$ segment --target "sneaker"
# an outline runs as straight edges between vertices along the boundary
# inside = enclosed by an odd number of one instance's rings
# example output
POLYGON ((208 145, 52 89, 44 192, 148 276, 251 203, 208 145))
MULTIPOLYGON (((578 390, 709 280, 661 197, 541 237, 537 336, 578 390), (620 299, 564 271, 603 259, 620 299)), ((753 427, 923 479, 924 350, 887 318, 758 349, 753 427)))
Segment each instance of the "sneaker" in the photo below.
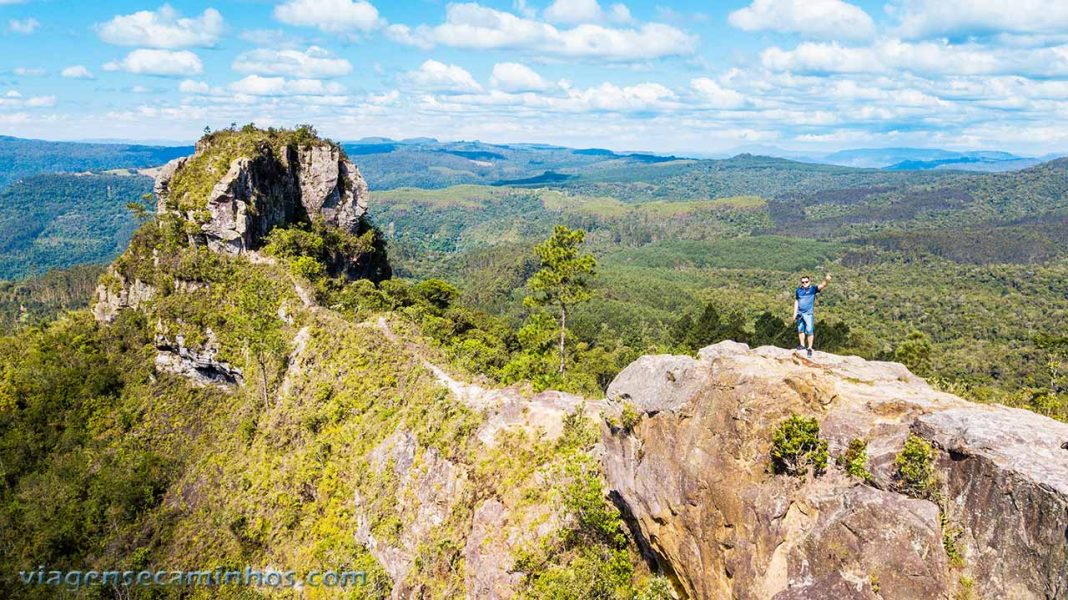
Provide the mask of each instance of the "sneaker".
POLYGON ((797 351, 802 351, 806 349, 806 347, 802 345, 799 344, 795 349, 797 351))
POLYGON ((813 350, 812 348, 808 348, 807 351, 807 356, 808 358, 812 358, 813 354, 813 350))

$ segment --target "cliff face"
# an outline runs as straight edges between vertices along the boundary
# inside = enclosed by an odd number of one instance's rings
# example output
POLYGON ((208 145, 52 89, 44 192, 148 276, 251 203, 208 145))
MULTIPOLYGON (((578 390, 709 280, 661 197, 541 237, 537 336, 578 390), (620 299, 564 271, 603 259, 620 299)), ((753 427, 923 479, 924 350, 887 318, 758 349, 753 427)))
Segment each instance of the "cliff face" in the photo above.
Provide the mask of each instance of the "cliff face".
POLYGON ((618 407, 629 402, 643 417, 633 431, 604 427, 605 465, 612 494, 629 515, 646 551, 687 597, 756 599, 847 598, 985 598, 1061 598, 1068 594, 1068 425, 1022 410, 974 404, 934 390, 900 365, 818 353, 811 362, 785 350, 724 342, 701 350, 700 357, 646 356, 624 369, 609 388, 610 401, 618 407), (818 417, 832 460, 825 474, 803 478, 771 474, 769 454, 774 428, 792 413, 818 417), (903 494, 894 463, 910 431, 932 443, 937 488, 921 499, 903 494), (868 441, 868 483, 848 476, 833 461, 855 437, 868 441))
POLYGON ((226 171, 218 173, 184 173, 203 163, 211 163, 208 155, 221 152, 208 139, 198 144, 194 155, 173 160, 162 168, 155 184, 158 214, 171 212, 199 225, 199 231, 190 234, 205 243, 211 250, 235 254, 258 248, 269 231, 282 224, 313 220, 353 233, 357 232, 360 218, 367 210, 368 187, 355 165, 342 155, 338 147, 322 141, 306 144, 278 144, 260 143, 250 152, 236 155, 227 163, 228 154, 219 158, 226 171), (215 181, 206 198, 190 198, 194 193, 173 185, 181 176, 208 177, 215 181))

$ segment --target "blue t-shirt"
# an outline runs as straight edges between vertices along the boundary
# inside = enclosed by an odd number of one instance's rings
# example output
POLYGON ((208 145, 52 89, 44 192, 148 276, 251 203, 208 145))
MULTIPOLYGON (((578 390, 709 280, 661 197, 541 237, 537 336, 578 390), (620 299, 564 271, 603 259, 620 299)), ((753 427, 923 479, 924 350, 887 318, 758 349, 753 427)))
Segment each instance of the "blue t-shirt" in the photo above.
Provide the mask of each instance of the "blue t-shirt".
POLYGON ((813 313, 816 294, 820 293, 819 288, 815 285, 810 285, 808 288, 798 287, 795 293, 795 298, 798 302, 798 312, 806 314, 813 313))

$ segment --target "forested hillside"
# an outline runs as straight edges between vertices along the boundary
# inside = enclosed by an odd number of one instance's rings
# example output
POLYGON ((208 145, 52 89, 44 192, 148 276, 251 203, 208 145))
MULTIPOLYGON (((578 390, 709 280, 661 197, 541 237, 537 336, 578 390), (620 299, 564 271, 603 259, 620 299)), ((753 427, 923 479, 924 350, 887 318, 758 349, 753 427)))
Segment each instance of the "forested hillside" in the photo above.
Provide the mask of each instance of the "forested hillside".
POLYGON ((437 191, 402 189, 378 192, 372 215, 392 240, 391 251, 400 272, 414 277, 437 276, 458 284, 469 302, 519 323, 525 314, 522 284, 532 269, 530 247, 557 223, 588 230, 587 244, 601 260, 594 299, 571 316, 575 331, 586 340, 617 340, 633 350, 677 348, 686 339, 684 318, 714 320, 710 335, 790 346, 790 293, 801 273, 831 271, 837 278, 821 301, 819 348, 911 362, 913 369, 965 394, 1038 407, 1062 385, 1064 344, 1041 337, 1068 317, 1068 162, 1056 161, 1010 174, 903 173, 811 165, 757 157, 741 157, 731 160, 657 164, 577 177, 551 188, 459 186, 437 191))
POLYGON ((134 214, 126 205, 136 203, 150 211, 151 203, 142 198, 152 190, 152 180, 146 176, 94 174, 77 175, 63 174, 42 174, 18 180, 5 189, 0 190, 0 279, 16 279, 33 273, 42 274, 51 269, 83 264, 108 262, 125 248, 138 224, 134 214))
POLYGON ((94 143, 56 142, 0 136, 0 188, 23 177, 44 173, 77 173, 91 171, 96 172, 113 169, 145 168, 158 166, 174 158, 192 153, 192 148, 188 146, 176 147, 94 143))

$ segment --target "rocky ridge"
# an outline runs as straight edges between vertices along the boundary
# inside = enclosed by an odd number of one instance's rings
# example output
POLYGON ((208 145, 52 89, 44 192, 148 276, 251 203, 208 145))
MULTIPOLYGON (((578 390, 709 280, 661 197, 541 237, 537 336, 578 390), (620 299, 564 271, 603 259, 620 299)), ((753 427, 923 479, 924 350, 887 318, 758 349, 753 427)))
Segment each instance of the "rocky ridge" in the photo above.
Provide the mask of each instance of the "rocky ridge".
POLYGON ((361 218, 367 211, 368 187, 356 166, 343 155, 339 147, 323 141, 302 145, 285 145, 277 149, 262 142, 251 156, 238 155, 231 160, 225 172, 206 175, 217 178, 204 203, 208 215, 202 215, 174 190, 175 179, 199 157, 214 152, 212 141, 205 139, 197 144, 195 155, 176 159, 163 166, 155 181, 154 190, 157 200, 157 214, 173 213, 199 226, 199 232, 190 234, 213 250, 234 254, 256 249, 273 227, 288 223, 313 220, 356 234, 361 218))
POLYGON ((607 391, 617 410, 629 402, 643 417, 633 431, 603 427, 604 463, 613 498, 628 515, 646 554, 674 581, 678 591, 689 598, 790 599, 813 598, 949 598, 970 592, 981 598, 1063 598, 1068 591, 1068 425, 1023 410, 976 404, 936 391, 901 365, 819 353, 809 361, 787 350, 725 342, 702 349, 698 357, 644 356, 621 372, 607 391), (802 478, 771 474, 769 454, 774 428, 792 413, 817 417, 832 457, 839 455, 854 437, 868 441, 870 481, 862 483, 832 464, 824 475, 802 478), (910 431, 931 442, 936 452, 937 489, 929 498, 913 498, 899 491, 894 461, 910 431))

